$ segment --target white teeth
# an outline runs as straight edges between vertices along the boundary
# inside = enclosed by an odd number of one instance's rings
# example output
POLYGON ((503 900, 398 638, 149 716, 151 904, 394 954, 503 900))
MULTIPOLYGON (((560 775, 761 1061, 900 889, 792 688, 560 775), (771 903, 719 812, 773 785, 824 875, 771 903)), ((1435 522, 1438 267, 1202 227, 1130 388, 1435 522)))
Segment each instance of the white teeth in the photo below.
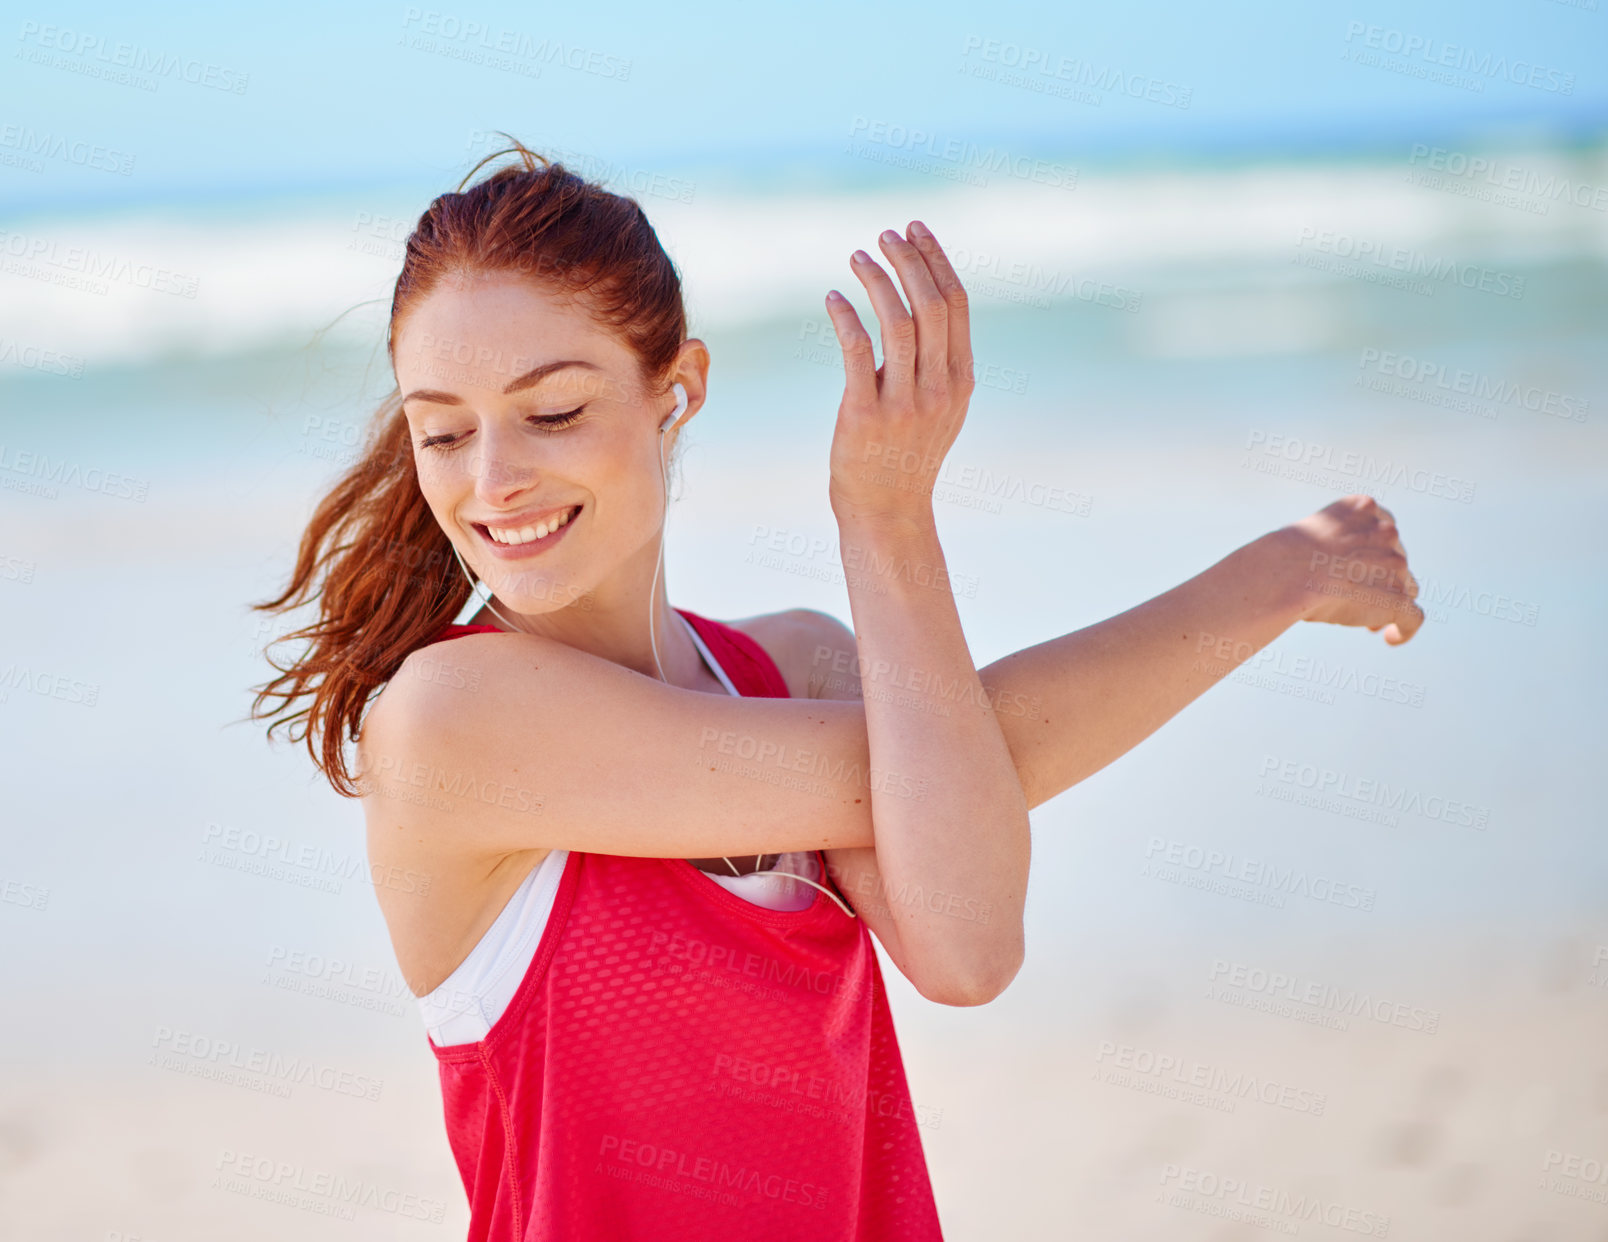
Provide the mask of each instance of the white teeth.
POLYGON ((578 512, 578 508, 572 508, 556 517, 516 531, 503 531, 488 527, 488 531, 494 541, 510 546, 517 546, 544 538, 566 524, 578 512))

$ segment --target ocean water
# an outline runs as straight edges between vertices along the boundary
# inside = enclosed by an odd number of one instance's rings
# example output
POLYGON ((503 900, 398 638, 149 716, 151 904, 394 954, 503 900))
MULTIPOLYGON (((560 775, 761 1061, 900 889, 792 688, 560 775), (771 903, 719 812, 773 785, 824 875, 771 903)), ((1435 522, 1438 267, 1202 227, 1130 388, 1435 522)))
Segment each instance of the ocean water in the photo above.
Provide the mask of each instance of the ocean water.
MULTIPOLYGON (((686 278, 693 327, 712 347, 711 399, 687 431, 665 559, 673 602, 722 619, 803 605, 850 617, 830 552, 756 556, 772 531, 829 550, 826 460, 842 377, 821 303, 854 248, 920 215, 952 249, 973 297, 979 388, 938 492, 938 523, 978 665, 1124 611, 1201 571, 1242 544, 1355 490, 1375 493, 1397 516, 1430 620, 1400 649, 1363 630, 1300 624, 1120 760, 1036 811, 1026 967, 1004 997, 976 1011, 929 1005, 882 959, 946 1229, 955 1237, 1238 1237, 1262 1227, 1320 1236, 1337 1219, 1388 1221, 1388 1236, 1570 1239, 1608 1236, 1601 1163, 1608 1160, 1608 857, 1600 799, 1608 483, 1608 212, 1534 191, 1515 206, 1424 175, 1403 159, 1085 176, 1074 200, 1040 186, 956 188, 925 181, 795 192, 699 185, 692 202, 644 200, 686 278), (1247 860, 1307 880, 1280 887, 1226 878, 1247 860), (1342 791, 1372 781, 1394 800, 1309 796, 1318 773, 1342 791)), ((439 1203, 439 1220, 358 1210, 360 1227, 407 1239, 462 1236, 462 1195, 441 1130, 433 1064, 362 872, 361 812, 321 784, 303 751, 242 722, 273 630, 246 607, 278 590, 307 517, 390 384, 379 335, 403 235, 429 189, 174 213, 13 222, 35 255, 7 272, 0 307, 0 729, 9 779, 0 878, 12 1020, 0 1028, 0 1055, 29 1069, 0 1107, 0 1185, 20 1237, 351 1237, 352 1220, 221 1190, 212 1179, 242 1151, 365 1179, 439 1203), (253 1053, 315 1061, 341 1089, 219 1071, 253 1053), (114 259, 104 292, 72 286, 74 246, 114 259), (316 867, 273 866, 275 849, 317 851, 316 867), (93 1169, 98 1191, 63 1197, 93 1169)), ((1608 178, 1603 152, 1501 151, 1511 165, 1600 187, 1608 178)))

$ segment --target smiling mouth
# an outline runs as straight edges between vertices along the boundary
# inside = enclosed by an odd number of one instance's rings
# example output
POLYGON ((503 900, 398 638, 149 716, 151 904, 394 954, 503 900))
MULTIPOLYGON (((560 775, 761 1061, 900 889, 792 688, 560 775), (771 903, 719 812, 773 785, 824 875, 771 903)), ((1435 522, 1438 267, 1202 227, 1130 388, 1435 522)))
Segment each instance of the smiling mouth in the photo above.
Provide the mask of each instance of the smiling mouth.
POLYGON ((574 505, 552 518, 519 529, 505 530, 501 529, 495 530, 482 524, 474 523, 475 529, 490 542, 502 547, 518 547, 539 543, 565 527, 579 514, 582 506, 574 505))

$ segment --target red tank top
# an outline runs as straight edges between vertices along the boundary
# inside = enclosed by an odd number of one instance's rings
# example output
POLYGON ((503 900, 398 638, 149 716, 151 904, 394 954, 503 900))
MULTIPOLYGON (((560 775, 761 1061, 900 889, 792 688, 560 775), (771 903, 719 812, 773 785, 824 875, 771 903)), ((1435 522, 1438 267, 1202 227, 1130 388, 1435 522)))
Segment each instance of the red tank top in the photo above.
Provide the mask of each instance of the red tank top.
MULTIPOLYGON (((732 894, 686 860, 569 853, 549 921, 518 992, 484 1039, 472 1045, 430 1046, 438 1059, 448 1137, 471 1204, 470 1242, 748 1242, 927 1242, 942 1235, 879 965, 867 928, 817 889, 813 905, 799 912, 770 911, 732 894)), ((744 696, 788 697, 780 671, 758 643, 730 627, 681 610, 744 696)), ((440 638, 497 629, 491 626, 449 626, 440 638)))

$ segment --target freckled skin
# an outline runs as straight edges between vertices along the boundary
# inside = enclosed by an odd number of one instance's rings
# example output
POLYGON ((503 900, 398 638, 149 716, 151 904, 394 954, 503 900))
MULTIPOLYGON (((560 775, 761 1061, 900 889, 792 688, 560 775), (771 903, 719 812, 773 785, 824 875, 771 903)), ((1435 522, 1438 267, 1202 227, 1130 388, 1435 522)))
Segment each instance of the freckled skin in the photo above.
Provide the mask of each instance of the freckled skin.
MULTIPOLYGON (((433 514, 474 574, 492 586, 500 610, 526 627, 657 677, 651 649, 644 649, 647 577, 641 571, 657 556, 663 504, 658 424, 665 414, 626 342, 575 303, 517 275, 502 274, 448 279, 412 309, 395 332, 395 371, 403 395, 422 390, 460 398, 457 403, 423 399, 404 401, 422 493, 433 514), (522 561, 502 561, 489 553, 472 523, 499 515, 566 504, 584 505, 575 527, 548 553, 522 561), (512 394, 501 391, 511 379, 544 362, 572 359, 592 365, 553 373, 534 386, 512 394), (531 420, 583 408, 580 418, 555 431, 538 428, 531 420), (458 363, 457 343, 474 342, 471 363, 458 363), (449 448, 421 447, 421 441, 439 435, 453 439, 449 448)), ((670 614, 661 576, 655 600, 660 663, 672 683, 712 693, 727 693, 670 614)), ((675 377, 688 391, 688 412, 663 438, 663 460, 669 461, 675 434, 703 403, 709 355, 701 341, 686 341, 675 377)), ((739 875, 772 865, 778 855, 732 857, 739 875)), ((687 860, 705 870, 731 875, 725 858, 687 860)), ((472 623, 502 626, 495 612, 483 607, 472 623)))

